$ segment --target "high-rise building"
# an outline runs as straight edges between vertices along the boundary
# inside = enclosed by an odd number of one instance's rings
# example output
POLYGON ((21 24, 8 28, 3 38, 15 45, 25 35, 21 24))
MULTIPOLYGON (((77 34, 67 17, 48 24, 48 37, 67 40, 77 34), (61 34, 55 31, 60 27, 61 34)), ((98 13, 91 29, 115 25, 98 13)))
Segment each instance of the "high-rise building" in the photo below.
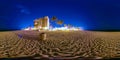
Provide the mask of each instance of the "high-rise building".
POLYGON ((49 29, 49 18, 50 17, 46 16, 45 17, 34 20, 34 27, 37 29, 49 29))

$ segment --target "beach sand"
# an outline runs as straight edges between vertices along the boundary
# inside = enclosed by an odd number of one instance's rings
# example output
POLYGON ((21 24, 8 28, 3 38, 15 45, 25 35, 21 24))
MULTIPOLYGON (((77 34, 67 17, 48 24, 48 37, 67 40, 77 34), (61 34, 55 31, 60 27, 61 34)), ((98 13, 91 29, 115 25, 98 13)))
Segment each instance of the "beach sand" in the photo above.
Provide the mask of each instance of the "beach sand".
POLYGON ((97 58, 95 59, 104 58, 109 58, 120 57, 120 32, 106 32, 88 31, 40 31, 42 32, 34 31, 9 31, 5 32, 0 32, 0 58, 15 57, 36 56, 33 58, 38 59, 42 57, 52 59, 52 58, 61 59, 65 59, 82 58, 97 58), (45 40, 40 40, 39 38, 39 34, 43 32, 47 34, 47 39, 45 40))

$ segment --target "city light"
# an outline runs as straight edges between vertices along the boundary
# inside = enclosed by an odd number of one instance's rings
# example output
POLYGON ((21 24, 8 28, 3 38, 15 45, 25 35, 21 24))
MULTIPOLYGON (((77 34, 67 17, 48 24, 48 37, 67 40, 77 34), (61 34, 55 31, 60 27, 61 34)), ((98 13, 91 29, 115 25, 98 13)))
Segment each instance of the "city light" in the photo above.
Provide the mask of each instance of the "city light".
MULTIPOLYGON (((40 18, 34 20, 34 27, 30 27, 23 29, 26 30, 36 30, 41 31, 41 30, 54 31, 74 31, 83 30, 83 28, 79 27, 74 27, 70 25, 67 25, 63 27, 59 27, 51 28, 50 25, 49 17, 47 16, 40 18)), ((61 24, 62 24, 62 22, 58 23, 61 24)))
MULTIPOLYGON (((82 28, 78 27, 70 27, 72 28, 64 27, 57 27, 50 29, 46 28, 43 30, 52 31, 75 31, 84 30, 82 28)), ((41 30, 33 27, 29 27, 24 29, 25 30, 39 30, 39 31, 41 30)))

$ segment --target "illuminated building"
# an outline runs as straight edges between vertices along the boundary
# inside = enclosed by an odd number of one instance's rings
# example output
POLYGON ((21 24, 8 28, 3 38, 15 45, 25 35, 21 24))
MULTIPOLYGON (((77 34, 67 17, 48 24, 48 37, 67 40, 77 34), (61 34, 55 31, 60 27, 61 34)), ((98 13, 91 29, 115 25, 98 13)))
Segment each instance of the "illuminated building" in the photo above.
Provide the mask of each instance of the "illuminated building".
POLYGON ((83 30, 83 28, 79 27, 71 27, 67 26, 63 27, 57 27, 53 28, 53 27, 48 25, 50 25, 49 22, 50 24, 49 19, 49 18, 50 17, 46 16, 45 17, 37 19, 34 20, 34 27, 33 28, 31 27, 26 28, 23 30, 40 30, 38 31, 42 30, 55 31, 74 31, 83 30))
POLYGON ((46 16, 45 17, 34 20, 34 28, 39 29, 43 29, 41 30, 48 29, 49 29, 49 18, 50 17, 46 16))

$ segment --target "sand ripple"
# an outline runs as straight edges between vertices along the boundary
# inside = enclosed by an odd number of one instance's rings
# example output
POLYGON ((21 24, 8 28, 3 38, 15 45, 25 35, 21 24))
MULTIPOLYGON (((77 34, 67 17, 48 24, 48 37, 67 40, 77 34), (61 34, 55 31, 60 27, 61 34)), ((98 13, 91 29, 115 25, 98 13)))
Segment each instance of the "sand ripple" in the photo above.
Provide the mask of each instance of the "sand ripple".
POLYGON ((97 58, 104 57, 102 58, 114 57, 119 57, 120 55, 120 37, 118 37, 118 35, 120 36, 120 33, 116 35, 112 35, 115 33, 113 32, 108 33, 104 32, 99 32, 81 31, 77 31, 65 32, 61 31, 49 32, 45 32, 47 35, 47 40, 43 41, 39 40, 38 37, 39 33, 43 33, 42 32, 32 31, 14 31, 12 32, 0 32, 0 57, 16 57, 29 56, 33 56, 44 57, 52 59, 53 57, 56 58, 71 58, 90 57, 97 58))

